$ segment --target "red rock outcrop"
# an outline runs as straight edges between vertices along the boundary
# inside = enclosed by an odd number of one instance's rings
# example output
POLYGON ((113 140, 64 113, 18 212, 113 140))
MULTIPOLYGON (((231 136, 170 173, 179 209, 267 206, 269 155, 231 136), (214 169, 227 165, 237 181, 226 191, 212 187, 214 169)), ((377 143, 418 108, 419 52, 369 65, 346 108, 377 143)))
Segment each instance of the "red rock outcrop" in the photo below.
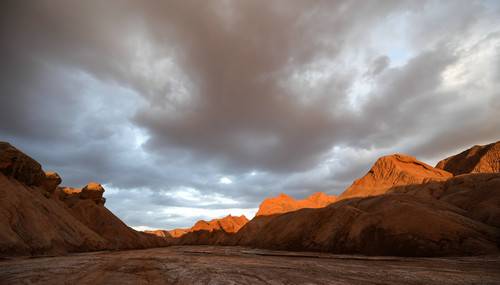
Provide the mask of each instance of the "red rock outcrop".
MULTIPOLYGON (((247 246, 272 249, 310 251, 324 251, 338 253, 408 256, 437 256, 498 254, 500 242, 500 173, 477 173, 455 176, 448 172, 434 168, 411 157, 402 155, 394 155, 380 158, 363 178, 359 179, 339 197, 343 198, 325 207, 319 208, 306 208, 279 214, 257 216, 234 234, 229 234, 222 231, 199 231, 183 235, 177 244, 199 244, 247 246)), ((290 209, 289 202, 294 199, 282 194, 277 201, 284 201, 285 210, 290 209)), ((280 203, 268 203, 274 206, 280 203)))
POLYGON ((7 143, 0 142, 0 256, 22 255, 57 254, 69 252, 116 249, 140 248, 167 245, 164 239, 138 232, 128 227, 118 218, 103 206, 104 200, 102 196, 104 189, 99 184, 88 184, 83 190, 66 187, 56 187, 62 181, 56 173, 44 173, 39 163, 7 143), (52 196, 51 191, 55 192, 52 196))
POLYGON ((180 237, 189 232, 189 229, 172 229, 174 230, 169 230, 168 233, 169 233, 171 237, 177 238, 180 237))
POLYGON ((60 185, 62 181, 61 177, 55 172, 51 171, 47 172, 45 172, 45 178, 42 184, 43 187, 47 192, 48 193, 52 194, 56 189, 58 185, 60 185))
POLYGON ((436 166, 436 168, 442 169, 454 174, 457 175, 468 173, 496 173, 500 172, 500 141, 490 144, 481 146, 477 145, 458 154, 440 161, 436 166))
POLYGON ((107 248, 114 249, 132 249, 154 247, 156 247, 167 244, 164 239, 135 230, 129 227, 105 207, 101 203, 96 203, 93 199, 88 198, 84 199, 73 200, 68 203, 69 213, 73 215, 76 219, 110 243, 107 248))
POLYGON ((45 178, 45 174, 42 169, 41 165, 33 159, 6 142, 0 142, 0 172, 8 177, 12 177, 17 180, 28 186, 41 186, 45 178))
POLYGON ((366 175, 361 178, 354 181, 352 185, 343 192, 338 198, 343 199, 355 197, 363 197, 383 194, 392 187, 414 184, 419 184, 434 180, 438 181, 450 178, 452 174, 440 169, 435 168, 417 160, 411 156, 400 154, 385 156, 378 159, 366 175))
POLYGON ((249 220, 244 215, 236 216, 229 215, 219 219, 213 219, 209 221, 202 220, 198 221, 190 228, 169 230, 169 231, 160 230, 150 231, 145 231, 145 233, 151 234, 165 238, 172 244, 182 244, 186 243, 204 244, 212 244, 207 239, 214 240, 214 236, 224 236, 224 234, 233 234, 240 230, 249 220))
POLYGON ((11 177, 0 174, 0 256, 19 255, 58 254, 67 252, 101 250, 109 248, 108 242, 71 215, 63 203, 55 199, 47 199, 43 194, 40 188, 28 186, 11 177))
POLYGON ((144 233, 148 234, 153 235, 164 238, 170 238, 173 236, 168 232, 170 231, 162 230, 145 230, 144 233))
POLYGON ((82 200, 91 200, 97 205, 104 206, 106 199, 102 196, 105 191, 101 184, 94 182, 90 182, 81 189, 66 186, 62 187, 57 187, 55 192, 57 197, 68 205, 74 205, 77 201, 82 200))
POLYGON ((455 177, 445 181, 432 181, 427 183, 395 187, 385 194, 377 196, 342 200, 324 208, 314 209, 304 209, 275 216, 260 216, 253 219, 235 235, 226 239, 223 244, 287 250, 324 251, 339 253, 357 253, 373 255, 424 256, 462 255, 497 254, 500 240, 499 220, 500 216, 500 174, 493 174, 486 176, 479 174, 472 174, 462 177, 455 177))
MULTIPOLYGON (((168 237, 167 232, 149 234, 135 231, 128 227, 105 207, 103 198, 104 188, 96 183, 90 183, 81 190, 68 187, 56 187, 54 195, 44 195, 60 182, 55 175, 46 175, 37 162, 8 144, 0 144, 0 255, 59 253, 107 249, 126 249, 150 247, 169 244, 191 244, 234 245, 287 250, 322 251, 373 255, 432 256, 498 254, 500 242, 500 173, 473 173, 454 176, 446 171, 434 168, 411 157, 403 155, 393 155, 380 158, 365 176, 357 180, 334 202, 336 198, 322 194, 315 194, 304 200, 297 200, 285 195, 269 199, 262 203, 259 215, 249 222, 244 216, 238 217, 228 216, 224 218, 198 222, 179 238, 168 237)), ((480 163, 489 167, 473 167, 471 172, 495 172, 497 160, 495 155, 484 154, 480 157, 490 157, 480 163)), ((469 165, 471 154, 448 160, 444 165, 469 165)))
POLYGON ((83 199, 89 199, 93 201, 98 205, 104 205, 105 201, 103 197, 104 189, 101 184, 95 182, 91 182, 82 188, 82 189, 80 193, 80 198, 83 199))
POLYGON ((459 208, 459 213, 480 222, 495 227, 500 228, 500 173, 473 173, 471 174, 459 175, 445 181, 437 182, 431 182, 418 185, 409 185, 400 187, 396 187, 390 190, 391 193, 403 193, 426 199, 437 199, 459 208))
POLYGON ((244 215, 236 216, 229 215, 219 219, 215 219, 208 221, 201 220, 195 223, 195 224, 189 231, 191 232, 203 230, 211 232, 217 230, 221 230, 227 233, 235 233, 249 221, 244 215))
POLYGON ((330 196, 321 192, 317 192, 302 200, 297 200, 283 193, 276 197, 267 198, 260 204, 259 209, 256 216, 262 216, 278 214, 294 211, 304 208, 319 208, 324 207, 336 201, 337 197, 332 195, 330 196))

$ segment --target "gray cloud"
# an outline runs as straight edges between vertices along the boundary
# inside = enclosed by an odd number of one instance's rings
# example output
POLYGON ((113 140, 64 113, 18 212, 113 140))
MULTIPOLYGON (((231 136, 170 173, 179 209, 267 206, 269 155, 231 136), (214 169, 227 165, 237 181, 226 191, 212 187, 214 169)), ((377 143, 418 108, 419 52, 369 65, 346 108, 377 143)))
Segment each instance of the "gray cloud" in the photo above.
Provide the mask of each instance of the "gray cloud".
POLYGON ((339 193, 354 179, 364 174, 378 156, 394 152, 407 152, 432 163, 472 144, 489 142, 500 138, 500 129, 497 123, 500 51, 498 5, 492 2, 388 1, 373 4, 362 1, 252 1, 230 2, 169 1, 163 2, 103 1, 7 1, 0 13, 0 139, 9 141, 39 160, 45 167, 61 172, 65 184, 79 186, 96 179, 110 188, 108 205, 133 226, 169 227, 186 225, 196 219, 222 213, 230 209, 254 209, 264 197, 286 192, 301 198, 315 191, 339 193), (176 207, 199 212, 188 217, 172 212, 176 207), (231 177, 232 184, 219 184, 221 177, 231 177))

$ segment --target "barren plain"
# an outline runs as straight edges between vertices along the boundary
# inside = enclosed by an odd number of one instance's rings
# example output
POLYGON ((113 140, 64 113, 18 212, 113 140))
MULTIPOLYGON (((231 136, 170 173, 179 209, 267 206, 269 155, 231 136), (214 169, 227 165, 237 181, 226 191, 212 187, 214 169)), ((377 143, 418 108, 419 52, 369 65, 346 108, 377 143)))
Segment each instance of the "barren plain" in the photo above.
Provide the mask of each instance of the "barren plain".
POLYGON ((500 256, 428 258, 376 257, 351 255, 337 255, 322 253, 259 250, 241 247, 188 246, 122 251, 107 251, 75 254, 53 257, 10 258, 0 261, 0 284, 500 284, 500 256))

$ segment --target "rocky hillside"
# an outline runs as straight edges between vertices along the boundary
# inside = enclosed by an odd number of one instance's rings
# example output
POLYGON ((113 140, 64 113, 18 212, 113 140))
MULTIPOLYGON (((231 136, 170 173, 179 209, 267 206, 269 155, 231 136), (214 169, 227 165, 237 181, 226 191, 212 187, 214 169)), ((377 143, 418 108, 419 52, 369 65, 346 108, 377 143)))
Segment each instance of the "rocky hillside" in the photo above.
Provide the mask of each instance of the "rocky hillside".
POLYGON ((458 154, 440 161, 436 166, 436 168, 442 169, 457 175, 468 173, 496 173, 500 172, 500 141, 483 146, 477 145, 458 154))
POLYGON ((190 245, 195 244, 248 246, 260 248, 376 255, 419 256, 437 256, 498 254, 500 242, 500 183, 498 143, 473 148, 442 161, 434 168, 407 155, 397 154, 378 159, 367 174, 355 181, 339 198, 317 192, 304 200, 296 200, 285 194, 264 200, 256 217, 249 222, 245 216, 236 217, 230 215, 221 219, 197 222, 192 228, 140 233, 128 227, 105 207, 104 188, 98 183, 89 183, 81 189, 58 186, 62 180, 56 172, 44 172, 40 164, 7 143, 0 143, 0 255, 22 255, 55 254, 80 251, 141 248, 165 245, 190 245))
POLYGON ((434 168, 424 163, 419 161, 414 157, 402 154, 395 154, 393 155, 385 156, 378 159, 368 172, 368 173, 359 179, 355 180, 352 185, 348 188, 340 195, 339 199, 343 199, 355 197, 363 197, 383 194, 393 187, 414 184, 419 184, 435 180, 435 181, 444 180, 454 175, 444 170, 434 168))
MULTIPOLYGON (((170 233, 169 231, 163 230, 145 230, 144 233, 148 234, 153 235, 164 238, 169 238, 173 237, 170 233)), ((178 237, 177 235, 176 237, 178 237)))
POLYGON ((256 216, 264 216, 284 213, 298 210, 304 208, 319 208, 324 207, 336 201, 337 197, 335 196, 330 196, 321 192, 317 192, 302 200, 297 200, 285 194, 281 193, 279 196, 265 199, 260 205, 256 216))
POLYGON ((230 238, 229 243, 247 246, 273 249, 326 251, 340 253, 357 253, 373 255, 427 256, 488 254, 498 252, 498 245, 500 241, 500 230, 498 222, 500 218, 500 174, 471 174, 446 180, 393 188, 388 194, 361 198, 354 198, 341 201, 321 209, 305 209, 280 215, 265 217, 257 217, 251 221, 234 236, 230 238))
POLYGON ((104 189, 98 183, 90 183, 82 189, 58 187, 62 179, 54 172, 44 172, 40 164, 8 143, 0 142, 0 256, 13 255, 61 254, 68 252, 89 251, 109 249, 118 249, 141 248, 165 245, 165 240, 138 232, 128 227, 104 206, 105 201, 102 196, 104 189))
POLYGON ((195 223, 195 225, 189 230, 190 232, 203 230, 211 232, 212 231, 221 230, 227 233, 235 233, 249 221, 244 215, 236 216, 229 215, 220 219, 215 219, 208 221, 201 220, 195 223))
POLYGON ((455 177, 449 172, 434 168, 407 155, 397 154, 378 159, 367 174, 353 183, 340 197, 337 201, 325 207, 293 210, 288 206, 293 199, 285 195, 275 198, 267 199, 262 205, 267 204, 266 209, 284 209, 285 213, 269 215, 258 215, 233 235, 220 231, 198 231, 182 237, 175 243, 187 244, 237 245, 271 249, 313 251, 375 255, 423 256, 475 255, 499 253, 500 240, 500 173, 473 173, 455 177))
MULTIPOLYGON (((172 237, 171 242, 175 244, 203 244, 222 243, 221 239, 225 239, 227 234, 233 234, 237 232, 248 223, 248 219, 244 216, 237 217, 229 215, 223 218, 207 221, 201 220, 195 223, 194 227, 183 229, 176 229, 168 231, 169 236, 166 236, 164 230, 147 231, 147 233, 168 238, 172 237)), ((265 199, 260 205, 256 216, 263 216, 279 214, 298 210, 304 208, 319 208, 324 207, 332 203, 336 200, 336 196, 331 196, 318 192, 302 200, 297 200, 287 195, 282 193, 276 197, 265 199)))
POLYGON ((226 233, 235 233, 241 229, 248 221, 248 220, 244 215, 238 216, 229 215, 219 219, 213 219, 209 221, 201 220, 196 222, 191 228, 181 229, 176 229, 168 231, 161 230, 149 231, 145 231, 146 233, 169 238, 167 237, 177 238, 181 237, 189 233, 200 231, 208 231, 206 232, 220 231, 226 233))
POLYGON ((190 228, 186 229, 178 228, 179 229, 175 229, 166 231, 171 237, 177 238, 189 232, 190 230, 190 228))

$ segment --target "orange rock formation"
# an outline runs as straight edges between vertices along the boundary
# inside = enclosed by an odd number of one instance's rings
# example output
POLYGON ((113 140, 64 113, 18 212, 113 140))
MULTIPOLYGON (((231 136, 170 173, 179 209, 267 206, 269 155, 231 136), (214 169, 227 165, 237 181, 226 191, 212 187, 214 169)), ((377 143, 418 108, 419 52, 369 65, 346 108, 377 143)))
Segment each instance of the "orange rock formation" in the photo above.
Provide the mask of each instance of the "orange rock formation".
POLYGON ((467 173, 493 173, 500 172, 500 140, 498 142, 482 146, 477 145, 458 154, 440 161, 436 166, 436 168, 442 169, 457 175, 467 173))
POLYGON ((67 187, 57 187, 62 180, 56 172, 44 172, 40 164, 8 143, 0 142, 0 256, 22 255, 57 254, 69 252, 101 250, 110 249, 142 248, 166 245, 165 240, 138 232, 128 227, 117 217, 104 207, 103 188, 99 184, 91 183, 81 190, 67 187))
POLYGON ((260 204, 259 209, 256 216, 263 216, 268 215, 279 214, 298 210, 304 208, 319 208, 324 207, 336 201, 337 197, 335 196, 330 196, 321 192, 317 192, 302 200, 297 200, 283 193, 276 197, 271 198, 267 198, 260 204))
MULTIPOLYGON (((494 167, 480 168, 476 171, 491 172, 491 168, 497 173, 475 173, 453 177, 449 172, 434 168, 409 156, 398 154, 380 158, 365 176, 355 181, 340 197, 337 201, 325 207, 294 209, 292 205, 297 201, 285 195, 263 201, 259 214, 235 234, 227 234, 220 231, 191 233, 181 237, 177 244, 195 244, 234 245, 286 250, 325 251, 339 253, 358 253, 372 255, 429 256, 493 254, 499 253, 500 235, 500 174, 494 167), (282 212, 277 214, 265 215, 266 211, 270 213, 282 212)), ((488 165, 493 166, 498 163, 498 159, 489 154, 488 165)), ((464 163, 457 158, 454 163, 460 165, 464 163)))
POLYGON ((209 232, 216 231, 221 231, 225 233, 235 233, 247 223, 248 219, 244 215, 236 216, 229 215, 219 219, 213 219, 209 221, 201 220, 196 222, 191 228, 183 229, 176 229, 168 231, 171 237, 176 238, 183 236, 188 233, 199 231, 205 231, 209 232))
POLYGON ((363 197, 383 194, 389 189, 396 186, 415 184, 419 184, 434 180, 444 180, 451 177, 452 174, 440 169, 435 168, 417 160, 414 157, 402 154, 395 154, 393 155, 385 156, 378 159, 366 175, 361 178, 354 181, 352 185, 348 188, 340 195, 339 199, 343 199, 355 197, 363 197))
POLYGON ((318 192, 303 200, 296 200, 284 194, 263 201, 255 218, 249 221, 243 216, 238 217, 230 216, 209 221, 199 221, 192 228, 142 233, 131 229, 104 207, 103 188, 100 184, 90 183, 81 189, 58 186, 61 180, 57 173, 43 171, 40 164, 7 143, 0 143, 0 255, 57 254, 67 252, 112 249, 142 248, 171 244, 192 244, 233 245, 290 250, 321 251, 375 255, 428 256, 498 254, 500 242, 500 183, 498 142, 487 146, 475 147, 442 161, 434 168, 409 156, 397 154, 378 159, 367 174, 353 183, 339 198, 318 192))
POLYGON ((324 251, 339 253, 358 253, 372 255, 427 256, 497 254, 500 238, 500 174, 470 174, 465 177, 460 176, 446 180, 396 187, 387 193, 382 195, 342 200, 324 208, 314 209, 304 209, 279 215, 257 217, 251 221, 234 236, 227 237, 221 244, 236 245, 285 250, 324 251))

